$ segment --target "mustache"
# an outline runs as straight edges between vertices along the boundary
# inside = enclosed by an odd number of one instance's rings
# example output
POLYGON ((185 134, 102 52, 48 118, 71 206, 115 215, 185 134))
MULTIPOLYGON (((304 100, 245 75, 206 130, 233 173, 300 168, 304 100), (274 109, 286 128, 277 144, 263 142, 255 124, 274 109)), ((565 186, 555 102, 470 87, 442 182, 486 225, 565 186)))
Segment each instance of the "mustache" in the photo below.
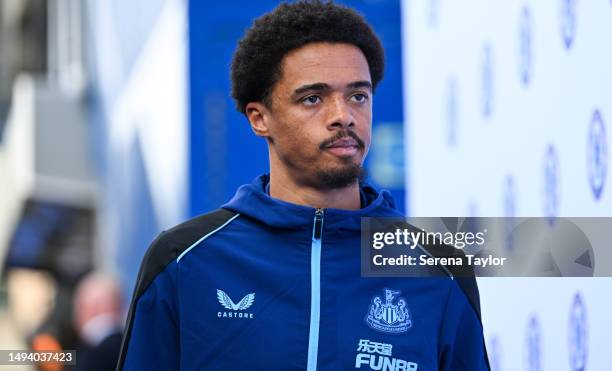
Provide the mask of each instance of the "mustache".
POLYGON ((328 147, 334 142, 340 139, 347 137, 353 138, 357 143, 359 148, 363 149, 365 147, 365 143, 352 131, 348 131, 347 130, 343 131, 338 131, 335 135, 328 139, 322 142, 319 147, 320 150, 324 150, 328 147))

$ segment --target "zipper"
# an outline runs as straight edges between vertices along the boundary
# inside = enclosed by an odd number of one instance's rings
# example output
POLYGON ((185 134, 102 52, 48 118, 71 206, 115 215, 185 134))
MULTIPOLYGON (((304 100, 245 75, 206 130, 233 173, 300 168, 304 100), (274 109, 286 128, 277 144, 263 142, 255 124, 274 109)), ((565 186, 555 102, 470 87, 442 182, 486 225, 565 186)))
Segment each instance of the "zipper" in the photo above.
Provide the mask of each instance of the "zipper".
POLYGON ((324 210, 319 208, 320 209, 317 209, 315 213, 313 236, 314 239, 320 239, 321 237, 322 231, 322 227, 324 210))
POLYGON ((315 371, 317 367, 317 363, 319 336, 320 312, 320 275, 321 253, 321 245, 324 213, 324 209, 316 209, 313 224, 313 230, 311 248, 311 297, 310 320, 307 367, 307 371, 315 371))

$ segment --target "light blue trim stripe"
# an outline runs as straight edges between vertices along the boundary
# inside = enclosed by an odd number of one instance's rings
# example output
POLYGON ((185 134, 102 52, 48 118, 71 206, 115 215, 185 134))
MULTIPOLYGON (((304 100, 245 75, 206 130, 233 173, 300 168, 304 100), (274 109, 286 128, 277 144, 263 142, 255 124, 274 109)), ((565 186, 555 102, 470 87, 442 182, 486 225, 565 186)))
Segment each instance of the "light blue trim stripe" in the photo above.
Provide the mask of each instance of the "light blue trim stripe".
POLYGON ((232 221, 237 218, 240 214, 239 213, 234 216, 228 220, 222 225, 204 236, 194 243, 179 255, 176 261, 179 262, 183 257, 186 254, 196 246, 204 240, 220 230, 230 223, 232 221))
MULTIPOLYGON (((308 350, 307 371, 315 371, 317 367, 317 363, 319 336, 320 310, 320 274, 321 252, 321 246, 322 234, 320 239, 315 239, 316 217, 313 227, 313 233, 311 249, 311 299, 310 318, 309 341, 308 350)), ((323 217, 321 220, 321 232, 323 225, 323 217)))

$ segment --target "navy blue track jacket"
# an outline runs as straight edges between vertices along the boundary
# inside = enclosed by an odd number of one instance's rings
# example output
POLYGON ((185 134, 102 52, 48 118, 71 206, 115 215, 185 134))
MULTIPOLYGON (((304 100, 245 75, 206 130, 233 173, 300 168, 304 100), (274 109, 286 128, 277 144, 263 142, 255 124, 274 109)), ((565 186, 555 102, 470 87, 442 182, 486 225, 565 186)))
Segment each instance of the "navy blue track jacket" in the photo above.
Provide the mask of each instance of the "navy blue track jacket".
POLYGON ((233 199, 219 210, 197 217, 159 235, 144 256, 132 302, 117 370, 419 370, 481 371, 489 369, 483 338, 477 287, 473 278, 363 278, 360 274, 360 217, 398 217, 390 193, 361 185, 362 209, 354 211, 334 209, 316 209, 287 203, 270 197, 266 192, 269 179, 265 174, 251 184, 240 187, 233 199))

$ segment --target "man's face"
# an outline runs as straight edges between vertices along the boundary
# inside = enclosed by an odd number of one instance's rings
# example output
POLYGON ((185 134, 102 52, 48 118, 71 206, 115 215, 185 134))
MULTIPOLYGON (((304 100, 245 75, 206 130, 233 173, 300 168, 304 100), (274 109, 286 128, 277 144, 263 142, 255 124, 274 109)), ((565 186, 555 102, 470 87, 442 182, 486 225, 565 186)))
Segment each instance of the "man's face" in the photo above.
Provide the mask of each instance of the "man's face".
POLYGON ((271 151, 291 177, 300 183, 320 189, 341 188, 353 183, 363 174, 362 165, 370 145, 372 112, 372 89, 368 63, 360 49, 349 44, 331 43, 311 43, 289 53, 282 60, 280 78, 271 91, 271 106, 267 113, 266 123, 271 151))

